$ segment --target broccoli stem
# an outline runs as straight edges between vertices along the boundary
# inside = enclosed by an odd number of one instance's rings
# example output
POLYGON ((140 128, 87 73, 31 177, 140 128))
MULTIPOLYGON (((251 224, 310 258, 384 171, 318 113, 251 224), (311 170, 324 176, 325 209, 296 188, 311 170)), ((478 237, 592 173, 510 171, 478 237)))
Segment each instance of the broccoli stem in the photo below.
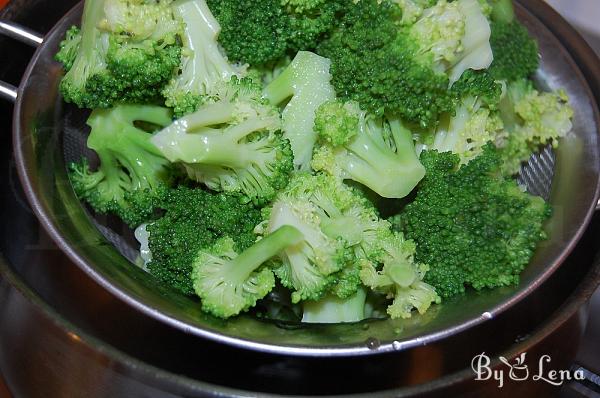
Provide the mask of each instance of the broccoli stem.
POLYGON ((185 49, 193 54, 183 54, 188 57, 179 80, 182 82, 181 89, 197 94, 209 94, 216 81, 227 80, 237 73, 220 51, 216 40, 221 29, 220 25, 211 12, 204 0, 186 0, 175 3, 173 8, 175 15, 182 19, 186 26, 185 33, 182 38, 185 49))
POLYGON ((376 141, 368 132, 364 131, 359 134, 347 144, 346 148, 351 152, 351 156, 345 157, 343 167, 347 174, 354 180, 369 187, 383 197, 394 198, 406 196, 423 176, 423 169, 416 155, 412 134, 397 121, 392 121, 390 125, 396 148, 396 153, 382 142, 376 141), (406 187, 398 185, 398 174, 405 174, 406 187))
POLYGON ((300 243, 304 238, 303 234, 296 228, 288 225, 284 225, 272 233, 265 237, 243 252, 230 263, 233 279, 240 282, 247 280, 256 268, 288 247, 300 243))
POLYGON ((303 315, 302 322, 309 323, 334 323, 357 322, 365 319, 365 306, 367 294, 365 287, 361 287, 354 295, 347 299, 341 299, 334 295, 328 295, 317 301, 307 301, 303 302, 303 315))
POLYGON ((492 20, 496 22, 507 23, 512 23, 515 18, 515 14, 513 2, 512 0, 497 0, 494 5, 492 11, 492 20))
POLYGON ((97 28, 104 14, 104 6, 105 0, 99 0, 95 1, 86 1, 84 7, 82 19, 81 41, 79 51, 71 69, 64 78, 68 80, 75 86, 83 89, 89 76, 93 75, 93 67, 97 70, 105 68, 104 57, 97 56, 98 49, 98 36, 100 32, 97 28))

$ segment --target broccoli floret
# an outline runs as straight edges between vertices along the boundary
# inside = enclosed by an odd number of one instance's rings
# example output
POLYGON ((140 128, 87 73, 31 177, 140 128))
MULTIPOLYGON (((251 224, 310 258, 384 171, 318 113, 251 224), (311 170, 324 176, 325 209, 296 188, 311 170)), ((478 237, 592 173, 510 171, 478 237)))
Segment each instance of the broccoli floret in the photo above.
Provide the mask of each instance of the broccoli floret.
POLYGON ((341 299, 334 295, 327 295, 316 301, 307 301, 303 302, 303 313, 302 322, 307 323, 341 323, 358 322, 366 318, 365 313, 365 305, 367 296, 367 292, 365 288, 360 288, 350 297, 346 299, 341 299))
POLYGON ((87 144, 89 148, 97 153, 100 163, 97 171, 90 170, 87 160, 71 165, 70 177, 75 191, 79 198, 89 203, 94 210, 100 213, 114 213, 131 226, 135 227, 151 218, 157 205, 167 190, 174 174, 169 162, 151 142, 152 134, 137 126, 136 122, 146 122, 159 128, 171 124, 171 111, 165 108, 154 106, 132 105, 120 105, 111 109, 102 109, 94 111, 87 122, 91 129, 87 144))
POLYGON ((293 166, 293 156, 288 140, 282 137, 280 130, 281 123, 278 111, 260 97, 260 91, 251 81, 234 79, 231 83, 225 84, 218 94, 218 100, 202 105, 196 112, 178 120, 157 134, 152 141, 170 161, 182 163, 191 179, 203 183, 211 189, 237 195, 245 202, 252 201, 259 205, 270 201, 276 193, 287 185, 293 166))
POLYGON ((258 66, 274 62, 288 54, 304 50, 312 50, 320 39, 337 24, 337 14, 343 11, 345 7, 350 7, 353 3, 342 0, 321 0, 299 1, 277 0, 208 0, 208 4, 223 28, 219 41, 229 56, 233 61, 258 66))
POLYGON ((316 115, 315 128, 319 135, 319 143, 313 156, 312 167, 316 170, 324 171, 342 179, 351 179, 368 187, 381 196, 388 198, 402 198, 408 195, 425 175, 425 171, 416 154, 412 134, 396 119, 385 120, 371 116, 360 110, 356 104, 335 101, 326 103, 319 108, 316 115))
POLYGON ((394 0, 392 1, 400 7, 402 11, 402 15, 401 24, 409 26, 414 24, 423 14, 426 9, 433 6, 437 3, 437 0, 394 0))
POLYGON ((229 318, 256 305, 257 300, 264 298, 275 286, 275 279, 271 270, 267 267, 261 267, 265 262, 286 248, 299 243, 303 239, 303 235, 296 228, 289 226, 283 226, 238 255, 235 249, 235 242, 229 237, 220 238, 212 247, 200 250, 193 264, 192 278, 195 292, 202 299, 202 309, 206 312, 221 318, 229 318))
MULTIPOLYGON (((313 176, 309 174, 299 173, 292 180, 286 190, 280 193, 271 207, 264 214, 265 221, 256 227, 256 232, 266 235, 283 225, 292 225, 303 233, 304 239, 302 243, 288 248, 279 256, 275 271, 282 284, 292 290, 292 302, 296 303, 305 300, 319 300, 339 279, 340 273, 349 263, 352 258, 351 245, 361 242, 349 243, 343 236, 337 235, 335 230, 326 227, 343 215, 345 209, 362 202, 362 199, 334 179, 324 175, 313 176)), ((354 293, 361 281, 357 280, 354 286, 346 286, 344 293, 346 297, 354 293)))
POLYGON ((146 267, 160 282, 186 295, 194 295, 192 276, 192 266, 200 249, 209 247, 222 237, 227 236, 234 240, 236 251, 242 251, 253 245, 257 239, 252 229, 261 221, 261 212, 252 205, 240 203, 239 199, 228 195, 211 193, 199 188, 192 189, 182 185, 175 189, 170 190, 161 204, 164 214, 161 218, 147 225, 146 229, 149 234, 149 248, 152 256, 146 267))
POLYGON ((55 59, 62 64, 65 71, 69 71, 72 67, 75 60, 77 56, 79 47, 81 42, 81 33, 80 29, 76 26, 72 26, 65 34, 65 39, 60 43, 59 48, 59 52, 56 54, 55 59))
POLYGON ((171 81, 163 93, 166 99, 166 104, 174 109, 175 116, 180 117, 196 111, 199 106, 216 94, 218 87, 235 76, 243 77, 243 68, 230 64, 227 58, 221 51, 216 41, 222 29, 204 0, 185 0, 174 3, 173 8, 174 14, 184 22, 185 28, 182 36, 183 46, 180 72, 171 81))
POLYGON ((382 246, 384 253, 382 259, 384 263, 379 271, 372 262, 363 261, 360 275, 364 284, 378 292, 386 294, 393 302, 388 306, 387 311, 391 318, 411 318, 412 310, 416 308, 421 315, 426 312, 432 303, 440 303, 440 298, 433 287, 422 281, 429 268, 422 264, 415 264, 414 258, 415 250, 414 242, 405 240, 403 234, 395 233, 390 238, 383 241, 382 246))
POLYGON ((399 27, 396 21, 401 20, 401 8, 389 1, 365 0, 359 2, 345 15, 338 29, 318 46, 317 52, 332 60, 332 83, 341 99, 357 101, 367 111, 377 114, 388 113, 396 115, 411 123, 419 124, 425 128, 435 126, 440 114, 454 111, 454 100, 447 88, 469 68, 485 69, 492 59, 489 43, 489 24, 476 0, 462 0, 452 3, 441 1, 433 7, 424 11, 420 19, 410 26, 399 27))
POLYGON ((506 95, 500 105, 500 114, 506 127, 507 137, 498 144, 502 151, 503 165, 503 172, 507 175, 517 174, 522 163, 528 160, 532 154, 537 152, 546 145, 558 146, 559 139, 567 135, 572 129, 573 108, 569 104, 568 95, 562 90, 551 92, 540 92, 535 89, 532 82, 528 80, 522 79, 508 85, 506 95))
POLYGON ((276 78, 266 88, 264 93, 266 98, 274 105, 286 104, 282 115, 284 135, 290 142, 294 156, 294 164, 297 170, 306 171, 310 169, 310 161, 317 134, 314 128, 315 113, 320 105, 335 98, 335 92, 331 84, 330 65, 330 61, 313 53, 303 51, 298 53, 290 65, 276 78))
POLYGON ((478 290, 516 284, 519 280, 519 275, 532 257, 538 243, 547 237, 542 226, 551 213, 550 207, 539 197, 533 197, 522 190, 515 181, 502 177, 500 170, 502 163, 499 153, 492 144, 488 144, 481 155, 459 168, 460 160, 459 156, 448 152, 426 151, 420 157, 427 170, 426 176, 420 185, 415 198, 394 220, 394 225, 417 243, 416 261, 431 266, 423 281, 434 286, 439 295, 446 298, 463 293, 468 285, 478 290))
POLYGON ((82 26, 79 34, 73 29, 69 30, 57 58, 63 63, 67 71, 61 82, 60 89, 65 101, 73 103, 80 107, 95 108, 106 108, 120 102, 139 103, 153 103, 159 99, 161 91, 171 78, 179 65, 181 48, 177 41, 182 27, 171 11, 169 0, 142 3, 132 0, 99 0, 86 2, 83 13, 82 26))
POLYGON ((490 41, 494 57, 494 60, 489 69, 490 72, 495 79, 502 80, 513 81, 529 77, 535 73, 539 66, 539 52, 537 43, 529 34, 526 28, 515 18, 512 0, 499 0, 494 7, 494 12, 492 16, 491 33, 490 41))
POLYGON ((453 115, 444 115, 439 124, 434 130, 419 134, 418 144, 419 150, 430 149, 441 152, 452 152, 459 155, 462 163, 466 163, 481 154, 484 146, 489 142, 500 142, 505 138, 504 126, 497 109, 502 93, 502 86, 496 82, 486 71, 467 71, 453 87, 452 91, 456 93, 457 98, 461 98, 453 115))

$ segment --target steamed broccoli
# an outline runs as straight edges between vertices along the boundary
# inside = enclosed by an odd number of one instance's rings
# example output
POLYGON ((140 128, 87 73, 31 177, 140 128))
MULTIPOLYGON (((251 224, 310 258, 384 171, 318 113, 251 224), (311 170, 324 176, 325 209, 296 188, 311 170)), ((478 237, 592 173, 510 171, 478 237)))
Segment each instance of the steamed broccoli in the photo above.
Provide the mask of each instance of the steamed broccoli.
POLYGON ((351 179, 368 187, 382 197, 391 198, 402 198, 408 195, 423 177, 425 172, 416 154, 412 134, 396 119, 386 120, 374 117, 360 110, 355 103, 344 103, 334 101, 323 104, 316 112, 315 129, 319 135, 319 142, 312 160, 312 167, 318 171, 324 171, 342 179, 351 179))
POLYGON ((383 240, 381 244, 383 251, 382 258, 383 266, 378 270, 372 262, 362 261, 362 267, 360 273, 363 283, 374 290, 385 294, 394 301, 387 308, 388 315, 392 318, 411 318, 413 309, 417 309, 420 314, 425 313, 432 303, 440 303, 440 298, 433 287, 422 281, 429 268, 422 264, 416 264, 414 260, 415 248, 415 243, 405 239, 401 233, 395 233, 390 238, 383 240))
POLYGON ((497 0, 494 5, 494 11, 492 16, 491 33, 490 41, 494 57, 494 60, 489 69, 494 78, 501 80, 514 81, 520 79, 529 77, 535 73, 539 66, 539 55, 537 42, 530 36, 526 28, 516 20, 512 3, 512 0, 497 0))
POLYGON ((257 300, 264 298, 274 287, 275 281, 272 271, 267 267, 260 267, 269 259, 288 247, 297 244, 302 240, 303 236, 298 230, 290 226, 283 226, 255 244, 238 255, 235 249, 235 242, 229 237, 220 238, 212 247, 200 250, 193 264, 192 278, 195 292, 202 300, 202 310, 218 317, 227 318, 234 316, 256 305, 257 300))
POLYGON ((183 46, 180 71, 163 91, 167 106, 172 107, 176 116, 180 117, 193 112, 203 103, 215 95, 218 87, 235 76, 243 77, 243 68, 230 64, 216 42, 220 32, 220 25, 212 14, 204 0, 181 0, 174 3, 172 8, 175 15, 184 22, 185 28, 182 36, 183 46))
POLYGON ((430 149, 442 152, 452 152, 459 155, 462 163, 466 163, 481 154, 484 146, 489 142, 499 142, 505 137, 504 126, 497 109, 502 95, 502 86, 496 82, 486 71, 467 71, 453 87, 456 92, 462 96, 453 114, 444 114, 436 128, 427 132, 418 134, 418 146, 420 150, 430 149))
POLYGON ((92 128, 88 140, 88 147, 97 153, 100 163, 97 171, 91 171, 87 161, 71 165, 70 179, 77 195, 99 213, 114 213, 131 226, 136 226, 152 218, 154 210, 167 190, 174 174, 169 162, 151 142, 152 134, 135 125, 143 121, 159 128, 171 124, 171 113, 168 109, 156 106, 128 105, 121 105, 111 109, 102 109, 94 111, 86 123, 92 128))
POLYGON ((350 298, 342 299, 334 295, 327 295, 316 301, 307 301, 303 302, 303 311, 302 322, 309 323, 336 323, 357 322, 366 318, 365 309, 366 300, 367 296, 367 292, 365 288, 361 287, 350 298))
POLYGON ((303 51, 298 53, 290 65, 276 78, 267 86, 264 92, 266 98, 274 105, 286 104, 282 115, 284 135, 290 142, 294 156, 294 164, 298 170, 305 171, 309 170, 313 147, 317 137, 314 127, 315 113, 319 106, 325 102, 335 98, 335 92, 330 83, 331 77, 329 73, 330 61, 313 53, 303 51))
POLYGON ((208 0, 208 4, 223 28, 219 41, 229 56, 233 61, 258 66, 274 62, 287 55, 304 50, 312 50, 323 36, 334 27, 337 21, 337 15, 347 7, 351 6, 352 2, 341 0, 311 0, 305 1, 291 0, 208 0))
POLYGON ((266 203, 274 197, 277 191, 286 187, 293 165, 293 156, 288 140, 282 137, 280 131, 281 123, 278 111, 260 97, 260 90, 248 79, 239 80, 235 79, 231 83, 223 84, 219 91, 216 101, 204 104, 194 113, 180 119, 156 134, 152 141, 170 161, 182 163, 191 179, 202 183, 211 189, 237 195, 245 202, 252 201, 258 204, 266 203))
POLYGON ((222 237, 227 236, 235 242, 235 251, 242 251, 253 245, 256 239, 253 229, 261 220, 261 212, 252 205, 240 203, 239 199, 228 195, 211 193, 199 188, 190 188, 182 185, 175 189, 169 190, 160 207, 164 210, 164 216, 146 226, 146 230, 149 235, 149 247, 151 258, 146 267, 160 282, 186 295, 194 295, 192 276, 193 263, 200 249, 209 247, 222 237))
POLYGON ((66 73, 61 82, 60 90, 66 102, 71 102, 80 107, 95 108, 106 108, 120 102, 131 103, 152 103, 157 101, 163 88, 171 78, 179 65, 181 48, 177 41, 182 27, 171 11, 169 0, 160 0, 145 2, 130 0, 98 0, 85 2, 81 30, 72 29, 68 31, 57 58, 64 65, 66 73))
POLYGON ((434 6, 424 11, 415 23, 409 26, 397 26, 402 19, 400 7, 387 0, 361 0, 343 17, 339 27, 316 48, 319 54, 332 59, 332 83, 341 99, 358 101, 365 110, 375 114, 392 113, 411 123, 419 124, 425 128, 435 126, 440 114, 453 111, 455 100, 447 88, 468 69, 485 69, 492 60, 489 38, 490 31, 489 24, 476 0, 461 0, 451 3, 440 1, 434 6))
POLYGON ((568 101, 568 95, 562 90, 551 92, 540 92, 535 89, 531 81, 522 79, 508 85, 507 93, 500 105, 500 113, 507 132, 507 137, 498 144, 502 151, 503 165, 503 170, 506 175, 517 174, 523 161, 527 161, 532 153, 537 152, 546 145, 558 146, 558 139, 564 137, 571 131, 574 112, 568 101))
POLYGON ((459 167, 460 159, 456 154, 433 151, 424 151, 421 159, 427 170, 426 176, 420 185, 415 198, 394 220, 394 225, 417 243, 416 261, 431 266, 423 281, 433 285, 440 296, 447 298, 463 293, 467 285, 477 289, 490 288, 518 283, 520 273, 529 262, 539 242, 546 237, 541 225, 550 215, 550 209, 541 198, 532 196, 524 192, 515 181, 503 178, 500 171, 502 163, 499 153, 492 144, 488 144, 480 156, 459 167))

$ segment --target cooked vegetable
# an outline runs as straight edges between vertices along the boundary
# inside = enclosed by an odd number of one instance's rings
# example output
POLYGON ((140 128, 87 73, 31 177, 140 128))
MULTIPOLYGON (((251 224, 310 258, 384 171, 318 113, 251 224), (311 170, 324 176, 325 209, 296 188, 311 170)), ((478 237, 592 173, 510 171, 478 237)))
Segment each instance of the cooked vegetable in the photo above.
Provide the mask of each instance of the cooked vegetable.
POLYGON ((60 87, 66 101, 92 109, 88 145, 98 156, 70 166, 70 177, 76 194, 98 213, 116 215, 133 228, 140 243, 140 266, 177 293, 198 297, 200 309, 222 320, 245 313, 286 322, 331 323, 360 321, 368 317, 408 318, 469 289, 479 290, 516 284, 545 234, 543 226, 552 211, 542 198, 531 196, 513 178, 523 162, 546 146, 556 147, 571 130, 574 113, 563 90, 541 92, 531 80, 539 65, 538 45, 518 21, 511 0, 98 0, 85 3, 82 26, 69 29, 56 55, 66 72, 60 87))
POLYGON ((430 266, 423 280, 432 285, 440 296, 447 298, 463 293, 468 285, 478 290, 518 283, 520 273, 529 262, 538 243, 546 238, 542 223, 550 216, 550 209, 542 198, 529 195, 520 188, 515 181, 504 178, 501 174, 502 161, 500 155, 490 143, 480 156, 459 167, 460 159, 456 154, 425 151, 420 157, 427 170, 427 175, 419 187, 415 199, 393 220, 397 229, 404 232, 407 238, 414 240, 417 246, 415 260, 430 266))
POLYGON ((238 255, 235 249, 235 242, 229 237, 222 238, 209 248, 200 250, 193 264, 192 278, 195 291, 202 300, 202 310, 222 318, 227 318, 238 314, 254 306, 258 300, 264 298, 274 287, 275 281, 272 271, 266 267, 260 268, 266 261, 288 247, 299 243, 303 238, 302 234, 292 226, 283 226, 238 255))
POLYGON ((199 188, 180 187, 169 191, 161 205, 165 215, 145 227, 149 235, 149 245, 151 259, 146 268, 162 283, 184 294, 194 295, 192 276, 193 265, 199 251, 213 245, 221 238, 227 236, 235 242, 235 249, 241 251, 253 245, 256 238, 252 231, 255 225, 260 222, 260 211, 250 204, 241 204, 237 198, 221 194, 211 193, 199 188))
POLYGON ((403 126, 399 119, 390 120, 374 117, 359 109, 355 103, 334 102, 324 103, 317 111, 315 129, 319 135, 319 144, 313 157, 312 166, 317 171, 324 171, 342 179, 351 179, 368 187, 381 196, 387 198, 402 198, 408 195, 425 175, 425 171, 416 154, 411 132, 403 126))
POLYGON ((69 30, 56 59, 63 63, 66 73, 61 83, 60 90, 66 102, 71 102, 82 108, 106 108, 119 103, 153 103, 159 100, 161 91, 175 73, 180 61, 181 48, 177 41, 183 27, 172 11, 169 0, 159 0, 143 2, 135 0, 96 0, 85 2, 81 29, 73 28, 69 30))
POLYGON ((114 213, 130 226, 135 227, 150 220, 172 182, 175 173, 169 162, 151 142, 152 134, 138 127, 136 123, 143 122, 160 127, 168 125, 171 121, 171 113, 168 109, 156 106, 128 105, 120 105, 111 109, 99 109, 93 112, 87 123, 92 128, 87 142, 88 147, 96 152, 100 162, 97 170, 91 171, 87 159, 70 167, 70 177, 75 191, 79 198, 85 201, 98 213, 114 213))
POLYGON ((216 95, 218 99, 201 106, 197 111, 178 120, 155 135, 151 140, 169 161, 182 163, 191 179, 204 184, 211 189, 237 195, 245 202, 252 201, 258 204, 266 203, 274 197, 278 190, 286 188, 293 165, 293 157, 288 140, 282 137, 280 130, 281 124, 277 110, 265 102, 260 96, 260 92, 250 80, 235 81, 224 85, 216 95))

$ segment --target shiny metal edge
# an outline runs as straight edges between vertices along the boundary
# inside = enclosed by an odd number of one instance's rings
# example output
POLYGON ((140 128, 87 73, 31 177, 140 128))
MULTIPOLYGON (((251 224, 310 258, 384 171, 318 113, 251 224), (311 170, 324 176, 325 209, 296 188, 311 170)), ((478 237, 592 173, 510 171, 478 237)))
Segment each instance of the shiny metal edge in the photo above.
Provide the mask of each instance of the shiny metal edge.
POLYGON ((0 98, 10 101, 14 103, 17 99, 18 95, 17 87, 14 86, 8 83, 1 81, 0 82, 0 98))
POLYGON ((4 35, 12 38, 33 47, 39 47, 44 41, 44 36, 36 32, 25 27, 10 21, 0 20, 0 35, 4 35))

